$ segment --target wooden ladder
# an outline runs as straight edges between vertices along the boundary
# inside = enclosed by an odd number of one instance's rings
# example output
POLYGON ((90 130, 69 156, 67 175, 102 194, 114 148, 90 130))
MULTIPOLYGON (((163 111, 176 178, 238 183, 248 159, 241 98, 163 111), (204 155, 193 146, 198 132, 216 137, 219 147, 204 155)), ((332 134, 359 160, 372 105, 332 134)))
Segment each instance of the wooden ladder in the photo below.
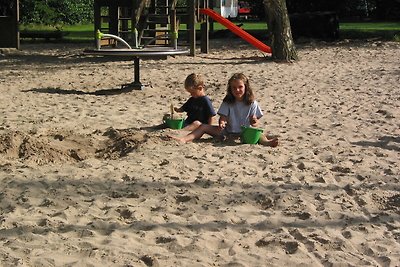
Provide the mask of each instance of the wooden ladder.
POLYGON ((149 8, 147 13, 144 17, 140 27, 141 29, 139 33, 139 42, 141 45, 148 46, 160 45, 165 46, 173 46, 175 45, 177 30, 176 8, 177 0, 152 0, 149 8))

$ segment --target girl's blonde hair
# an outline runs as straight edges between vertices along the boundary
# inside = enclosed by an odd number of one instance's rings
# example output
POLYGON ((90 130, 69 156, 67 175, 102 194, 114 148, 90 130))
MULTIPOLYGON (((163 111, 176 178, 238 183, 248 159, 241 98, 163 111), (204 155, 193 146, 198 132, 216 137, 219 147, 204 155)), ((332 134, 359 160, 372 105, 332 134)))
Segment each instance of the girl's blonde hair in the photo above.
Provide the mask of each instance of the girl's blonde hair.
POLYGON ((189 75, 188 75, 185 80, 184 83, 184 87, 187 88, 193 88, 204 87, 204 80, 202 75, 193 73, 189 75))
POLYGON ((243 101, 248 105, 249 105, 254 102, 255 98, 253 91, 250 85, 249 79, 242 73, 234 73, 230 79, 229 79, 227 87, 227 93, 223 100, 225 102, 229 103, 233 103, 235 102, 235 98, 232 93, 231 87, 231 83, 235 80, 242 80, 245 86, 245 92, 243 101))

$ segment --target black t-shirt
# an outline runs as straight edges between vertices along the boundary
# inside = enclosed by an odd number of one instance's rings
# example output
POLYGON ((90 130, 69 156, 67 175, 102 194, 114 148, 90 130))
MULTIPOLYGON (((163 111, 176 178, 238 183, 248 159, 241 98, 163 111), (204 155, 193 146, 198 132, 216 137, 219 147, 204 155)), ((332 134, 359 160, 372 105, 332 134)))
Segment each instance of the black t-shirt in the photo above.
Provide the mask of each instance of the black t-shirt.
POLYGON ((188 100, 182 107, 183 111, 187 112, 187 117, 185 121, 185 125, 187 125, 197 120, 203 123, 208 123, 210 117, 211 117, 217 114, 216 113, 213 107, 210 99, 206 96, 201 96, 203 97, 198 97, 196 98, 192 97, 188 99, 188 100))

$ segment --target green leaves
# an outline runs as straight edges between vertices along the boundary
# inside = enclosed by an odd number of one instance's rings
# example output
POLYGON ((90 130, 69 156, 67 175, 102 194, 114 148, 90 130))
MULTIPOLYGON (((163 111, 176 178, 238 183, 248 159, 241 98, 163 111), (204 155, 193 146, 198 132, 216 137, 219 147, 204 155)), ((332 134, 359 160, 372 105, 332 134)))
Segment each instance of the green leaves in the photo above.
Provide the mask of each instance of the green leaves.
POLYGON ((73 24, 90 22, 93 21, 93 0, 20 0, 20 18, 22 23, 34 23, 48 25, 73 24))

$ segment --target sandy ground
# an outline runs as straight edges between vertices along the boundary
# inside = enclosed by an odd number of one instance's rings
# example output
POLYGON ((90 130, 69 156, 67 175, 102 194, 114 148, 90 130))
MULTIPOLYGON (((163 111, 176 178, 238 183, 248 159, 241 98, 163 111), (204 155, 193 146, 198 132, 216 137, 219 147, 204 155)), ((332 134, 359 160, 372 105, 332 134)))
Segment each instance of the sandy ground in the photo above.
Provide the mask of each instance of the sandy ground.
POLYGON ((211 52, 194 57, 184 56, 170 57, 166 60, 141 60, 141 78, 146 87, 141 91, 120 90, 120 84, 132 82, 133 66, 131 61, 113 58, 100 58, 81 54, 86 45, 70 44, 24 44, 21 51, 3 50, 0 54, 0 266, 400 266, 400 260, 400 48, 399 43, 373 41, 301 44, 297 47, 301 60, 291 64, 273 62, 247 44, 237 39, 211 40, 211 52), (182 144, 163 138, 175 130, 156 128, 171 104, 180 105, 189 97, 183 88, 184 78, 192 72, 202 73, 206 78, 207 92, 217 110, 225 94, 227 80, 235 72, 243 72, 250 77, 257 99, 265 114, 262 121, 269 132, 280 136, 280 147, 274 148, 230 142, 219 142, 206 135, 197 142, 182 144))

